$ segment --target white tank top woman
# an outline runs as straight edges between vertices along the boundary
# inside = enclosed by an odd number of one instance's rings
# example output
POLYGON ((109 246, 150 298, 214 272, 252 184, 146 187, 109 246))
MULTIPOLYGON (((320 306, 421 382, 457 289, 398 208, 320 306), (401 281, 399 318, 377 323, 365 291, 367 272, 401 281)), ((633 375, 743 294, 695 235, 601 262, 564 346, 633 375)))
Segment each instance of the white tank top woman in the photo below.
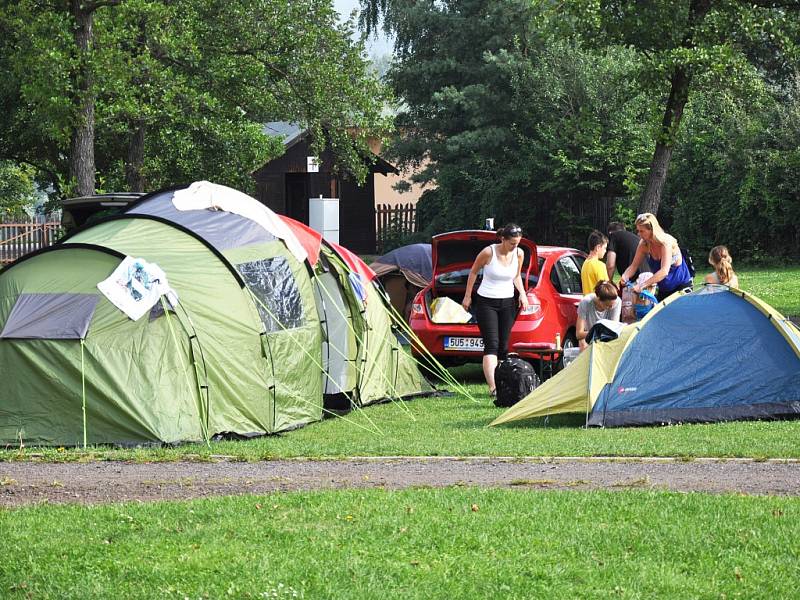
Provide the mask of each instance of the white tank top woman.
POLYGON ((483 268, 483 277, 477 292, 481 297, 498 299, 505 298, 509 298, 514 296, 514 280, 517 275, 519 268, 518 258, 523 254, 520 248, 516 248, 516 254, 509 257, 509 261, 507 265, 503 264, 497 254, 496 245, 494 244, 490 246, 492 250, 492 258, 488 264, 483 268))

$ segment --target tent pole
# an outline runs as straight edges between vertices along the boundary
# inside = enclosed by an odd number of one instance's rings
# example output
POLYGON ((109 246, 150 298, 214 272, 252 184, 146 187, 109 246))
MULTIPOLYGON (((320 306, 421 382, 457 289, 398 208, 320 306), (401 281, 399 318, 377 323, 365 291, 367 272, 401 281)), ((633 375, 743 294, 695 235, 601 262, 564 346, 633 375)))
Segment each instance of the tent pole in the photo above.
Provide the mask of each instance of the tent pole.
POLYGON ((80 338, 81 360, 81 370, 82 392, 82 410, 83 432, 83 448, 87 449, 87 429, 86 406, 85 370, 84 349, 84 339, 80 338))
POLYGON ((593 360, 594 344, 590 344, 589 347, 590 356, 589 359, 589 371, 588 376, 586 413, 584 429, 588 429, 588 422, 590 410, 592 383, 593 360))

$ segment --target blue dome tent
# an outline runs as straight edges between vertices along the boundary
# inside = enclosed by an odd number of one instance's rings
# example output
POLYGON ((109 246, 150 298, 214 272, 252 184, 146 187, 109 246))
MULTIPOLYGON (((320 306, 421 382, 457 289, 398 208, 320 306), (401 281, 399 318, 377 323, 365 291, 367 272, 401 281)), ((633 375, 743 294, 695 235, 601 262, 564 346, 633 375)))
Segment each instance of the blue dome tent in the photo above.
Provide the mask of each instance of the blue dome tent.
POLYGON ((800 417, 800 331, 770 306, 750 294, 722 286, 707 286, 697 292, 685 294, 677 293, 655 307, 641 322, 625 327, 616 340, 591 344, 573 363, 494 421, 493 425, 515 420, 558 413, 586 412, 588 425, 611 427, 620 426, 800 417))

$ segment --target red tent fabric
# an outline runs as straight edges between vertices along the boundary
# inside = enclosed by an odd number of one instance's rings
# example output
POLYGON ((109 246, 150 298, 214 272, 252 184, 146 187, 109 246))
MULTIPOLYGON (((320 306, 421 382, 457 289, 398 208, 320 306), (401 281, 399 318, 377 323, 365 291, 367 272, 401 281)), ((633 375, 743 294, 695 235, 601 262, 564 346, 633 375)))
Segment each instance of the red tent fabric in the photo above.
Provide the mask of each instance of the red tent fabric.
MULTIPOLYGON (((288 225, 308 254, 309 260, 312 266, 318 262, 320 253, 320 248, 322 241, 322 237, 320 233, 306 225, 289 217, 283 215, 279 215, 282 220, 288 225)), ((326 241, 330 246, 352 270, 358 273, 367 281, 371 281, 376 277, 376 273, 362 260, 355 254, 346 248, 338 244, 326 241)))
POLYGON ((282 220, 287 224, 307 253, 309 262, 313 267, 318 262, 320 253, 320 248, 322 237, 320 233, 304 224, 287 216, 279 215, 282 220))
POLYGON ((332 242, 328 242, 329 244, 334 250, 345 262, 352 270, 360 274, 367 281, 371 281, 376 278, 376 274, 363 260, 346 248, 337 244, 332 242))

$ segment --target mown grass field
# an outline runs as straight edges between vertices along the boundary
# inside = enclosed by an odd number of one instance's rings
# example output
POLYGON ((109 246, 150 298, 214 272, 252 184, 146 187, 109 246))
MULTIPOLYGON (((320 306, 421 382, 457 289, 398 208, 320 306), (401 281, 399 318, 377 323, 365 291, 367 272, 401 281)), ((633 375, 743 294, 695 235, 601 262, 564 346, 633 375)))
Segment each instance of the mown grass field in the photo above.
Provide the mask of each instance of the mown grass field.
POLYGON ((782 268, 760 269, 748 268, 737 270, 740 285, 742 289, 751 293, 770 304, 785 316, 790 317, 800 317, 800 266, 787 266, 782 268))
MULTIPOLYGON (((245 441, 222 441, 204 445, 185 445, 173 448, 115 449, 111 448, 73 449, 8 449, 0 455, 5 460, 39 460, 72 461, 105 459, 151 461, 158 460, 211 460, 220 455, 252 461, 288 457, 411 456, 675 456, 688 458, 704 456, 772 458, 800 458, 800 421, 750 422, 610 429, 583 428, 583 417, 552 417, 548 423, 539 419, 490 428, 486 425, 503 411, 493 406, 484 391, 476 403, 460 397, 420 399, 404 403, 373 406, 347 416, 349 421, 333 418, 292 432, 245 441), (367 427, 378 426, 381 432, 363 429, 353 423, 367 427)), ((471 369, 470 379, 481 377, 478 369, 471 369)), ((471 384, 474 393, 486 386, 471 384)))
MULTIPOLYGON (((604 429, 584 429, 582 415, 524 421, 492 428, 486 426, 503 411, 491 405, 478 365, 452 370, 475 398, 475 402, 459 395, 372 406, 340 418, 329 418, 296 431, 245 441, 220 441, 205 445, 185 445, 174 448, 151 448, 124 450, 110 448, 70 449, 8 448, 0 451, 0 460, 83 460, 106 459, 133 460, 175 460, 180 459, 209 460, 218 455, 232 456, 242 460, 260 460, 272 458, 306 456, 316 457, 424 455, 466 456, 638 456, 800 458, 800 421, 762 422, 742 422, 662 427, 604 429)), ((800 315, 800 266, 781 269, 740 271, 741 286, 770 303, 785 315, 800 315)))
POLYGON ((7 598, 335 598, 339 599, 402 598, 795 598, 800 580, 800 499, 678 494, 658 492, 532 492, 451 488, 388 492, 380 490, 300 493, 220 498, 179 503, 129 504, 95 507, 43 506, 0 512, 0 525, 6 549, 0 574, 0 596, 7 598))
MULTIPOLYGON (((91 507, 43 505, 0 511, 0 530, 6 550, 0 571, 1 598, 410 598, 795 598, 800 581, 800 498, 665 493, 656 491, 566 492, 453 487, 442 489, 372 490, 301 492, 147 504, 121 504, 91 507)), ((800 421, 731 423, 654 428, 584 429, 582 416, 534 420, 496 428, 485 427, 501 410, 491 405, 478 367, 455 369, 478 402, 455 396, 373 406, 342 419, 328 419, 293 432, 247 441, 126 450, 9 448, 0 452, 0 460, 213 460, 218 454, 248 460, 301 456, 316 457, 399 455, 591 456, 605 455, 697 457, 701 456, 800 457, 800 421)), ((782 270, 741 272, 742 285, 789 315, 800 315, 800 267, 782 270)))

